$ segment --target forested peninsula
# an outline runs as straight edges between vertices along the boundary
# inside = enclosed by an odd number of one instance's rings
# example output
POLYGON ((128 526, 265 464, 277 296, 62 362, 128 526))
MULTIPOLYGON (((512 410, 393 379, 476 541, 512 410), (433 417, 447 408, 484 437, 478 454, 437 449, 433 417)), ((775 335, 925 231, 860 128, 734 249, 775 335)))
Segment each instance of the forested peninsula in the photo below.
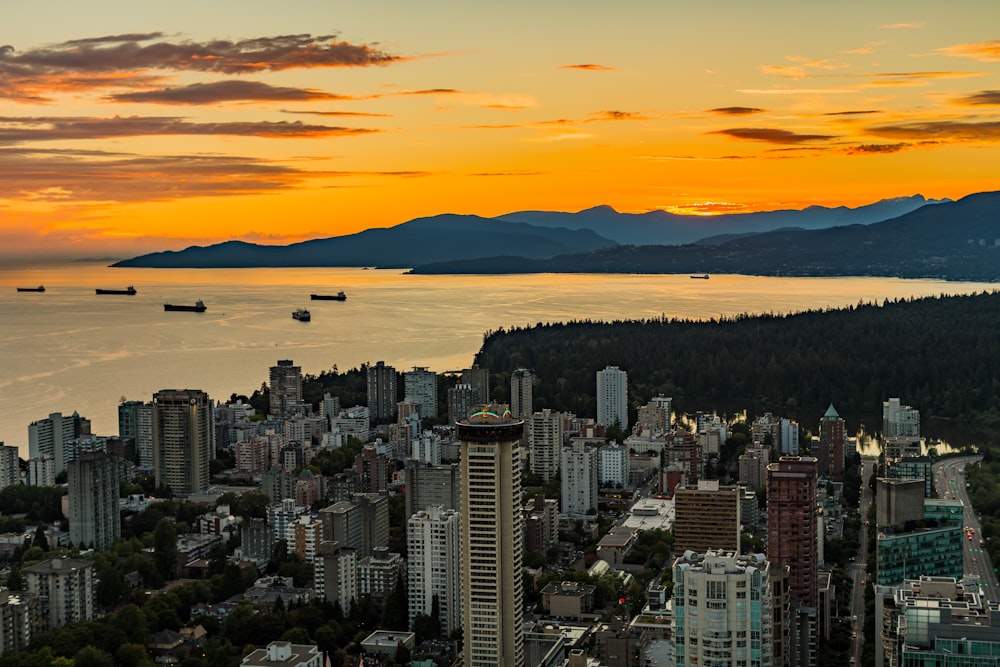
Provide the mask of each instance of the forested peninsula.
POLYGON ((881 413, 882 401, 892 396, 902 396, 925 416, 1000 425, 1000 291, 971 295, 890 301, 783 315, 770 314, 697 321, 664 318, 639 321, 594 322, 588 321, 537 325, 488 332, 475 362, 490 370, 495 394, 503 392, 502 380, 518 367, 536 371, 535 409, 567 410, 582 415, 596 414, 595 372, 611 364, 628 371, 630 405, 633 409, 657 395, 672 396, 681 407, 685 401, 710 402, 740 401, 767 409, 823 410, 830 404, 851 411, 881 413))

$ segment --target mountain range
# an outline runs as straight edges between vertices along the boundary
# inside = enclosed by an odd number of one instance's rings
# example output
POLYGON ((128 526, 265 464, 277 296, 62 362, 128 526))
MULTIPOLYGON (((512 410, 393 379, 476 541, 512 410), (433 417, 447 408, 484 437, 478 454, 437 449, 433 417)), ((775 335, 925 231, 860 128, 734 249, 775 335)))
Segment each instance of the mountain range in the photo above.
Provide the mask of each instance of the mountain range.
POLYGON ((1000 193, 981 193, 958 200, 929 200, 920 195, 884 200, 859 208, 824 207, 714 216, 686 216, 659 211, 624 215, 605 205, 576 212, 521 211, 492 218, 450 214, 414 219, 396 226, 281 246, 268 246, 235 241, 139 256, 111 266, 179 268, 370 266, 411 269, 412 273, 614 272, 635 273, 738 273, 762 275, 881 275, 976 280, 998 280, 1000 193))

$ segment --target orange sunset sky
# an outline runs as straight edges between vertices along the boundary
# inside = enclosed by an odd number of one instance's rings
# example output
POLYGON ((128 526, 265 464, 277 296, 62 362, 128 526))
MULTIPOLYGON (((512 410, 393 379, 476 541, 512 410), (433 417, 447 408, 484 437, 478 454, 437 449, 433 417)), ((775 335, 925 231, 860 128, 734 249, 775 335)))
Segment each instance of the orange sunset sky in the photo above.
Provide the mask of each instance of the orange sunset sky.
POLYGON ((0 36, 0 257, 119 257, 233 239, 280 244, 396 225, 412 218, 449 212, 492 216, 525 209, 574 211, 601 204, 636 213, 656 209, 702 214, 825 205, 855 205, 917 193, 936 199, 998 189, 1000 173, 1000 13, 996 1, 688 2, 393 2, 176 0, 169 3, 63 0, 5 6, 0 36))

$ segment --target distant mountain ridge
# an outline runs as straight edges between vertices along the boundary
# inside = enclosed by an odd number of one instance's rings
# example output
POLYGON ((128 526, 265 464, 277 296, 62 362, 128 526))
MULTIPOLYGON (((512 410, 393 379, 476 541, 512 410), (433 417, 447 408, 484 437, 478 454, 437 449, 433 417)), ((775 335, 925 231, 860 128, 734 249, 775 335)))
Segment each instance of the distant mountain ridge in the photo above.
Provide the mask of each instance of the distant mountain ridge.
POLYGON ((707 216, 675 214, 660 210, 637 214, 620 213, 610 206, 599 206, 573 213, 537 211, 524 211, 498 216, 494 219, 548 227, 564 227, 570 229, 590 229, 600 235, 625 245, 674 245, 694 243, 720 235, 758 233, 789 227, 817 229, 854 224, 868 224, 897 217, 926 205, 948 200, 929 200, 918 194, 912 196, 887 199, 856 208, 811 206, 801 210, 783 210, 707 216))
POLYGON ((377 266, 387 268, 407 268, 423 263, 486 257, 506 254, 535 259, 589 251, 615 245, 614 241, 602 237, 588 229, 574 230, 538 227, 526 224, 503 222, 477 216, 447 214, 426 218, 418 218, 391 228, 373 228, 356 234, 313 240, 282 246, 270 246, 233 241, 207 246, 195 246, 179 251, 158 252, 115 263, 114 267, 179 268, 319 267, 346 267, 377 266))
POLYGON ((561 256, 543 261, 523 259, 511 265, 508 258, 476 261, 475 266, 461 261, 415 267, 413 273, 520 273, 543 272, 610 273, 720 273, 792 276, 889 276, 909 278, 938 278, 950 280, 1000 281, 1000 191, 973 194, 959 200, 921 207, 895 218, 865 225, 858 224, 814 230, 788 229, 738 236, 719 244, 659 245, 623 245, 574 256, 561 256))
POLYGON ((725 245, 782 229, 824 229, 838 226, 863 225, 940 204, 921 195, 884 200, 859 208, 814 206, 803 209, 714 216, 689 216, 657 211, 640 214, 623 214, 606 205, 575 212, 522 211, 492 218, 470 215, 446 214, 414 219, 393 227, 369 229, 359 233, 312 240, 278 247, 233 240, 208 246, 193 246, 180 251, 157 252, 117 262, 111 266, 161 268, 336 267, 377 266, 387 268, 415 268, 417 272, 438 272, 449 266, 460 272, 481 272, 494 273, 558 270, 554 258, 600 252, 615 254, 615 246, 672 246, 697 242, 708 245, 725 245))

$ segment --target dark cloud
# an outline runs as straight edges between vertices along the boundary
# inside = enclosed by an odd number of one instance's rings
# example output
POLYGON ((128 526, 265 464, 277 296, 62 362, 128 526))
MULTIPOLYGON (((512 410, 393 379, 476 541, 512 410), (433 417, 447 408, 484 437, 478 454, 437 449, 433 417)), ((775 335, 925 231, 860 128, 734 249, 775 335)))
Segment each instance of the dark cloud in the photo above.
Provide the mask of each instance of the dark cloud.
POLYGON ((847 111, 829 112, 822 115, 831 116, 863 115, 870 114, 877 114, 882 112, 878 110, 849 110, 847 111))
POLYGON ((116 75, 153 71, 190 71, 229 74, 241 74, 306 68, 384 66, 404 59, 370 45, 358 45, 340 41, 334 35, 314 36, 306 34, 263 37, 237 41, 223 40, 171 42, 160 33, 144 33, 80 39, 18 52, 8 45, 0 48, 0 96, 21 101, 38 101, 40 88, 48 81, 58 89, 61 80, 87 74, 116 75))
POLYGON ((562 69, 570 69, 590 71, 614 71, 616 68, 593 63, 586 63, 584 64, 578 64, 561 66, 562 69))
POLYGON ((767 128, 731 128, 713 132, 709 134, 719 134, 735 138, 779 144, 796 144, 813 141, 835 139, 834 135, 808 134, 799 134, 788 130, 767 128))
POLYGON ((765 112, 766 110, 759 108, 736 106, 732 106, 730 107, 725 107, 710 109, 707 112, 722 115, 731 116, 748 115, 765 112))
POLYGON ((645 120, 649 118, 636 112, 615 110, 603 110, 596 112, 592 112, 591 115, 594 118, 590 118, 585 122, 606 121, 641 120, 645 120))
POLYGON ((452 94, 456 94, 462 92, 456 89, 436 88, 434 89, 429 89, 410 91, 404 91, 394 94, 401 95, 431 95, 452 94))
POLYGON ((339 101, 356 99, 349 96, 336 95, 317 90, 288 87, 278 87, 255 81, 229 80, 210 83, 197 83, 186 86, 111 95, 106 99, 117 102, 131 102, 179 105, 203 105, 234 101, 339 101))
POLYGON ((951 120, 934 121, 881 125, 867 128, 868 133, 883 137, 916 141, 1000 141, 1000 121, 975 122, 951 120))
POLYGON ((958 103, 969 105, 1000 105, 1000 91, 996 90, 987 90, 959 99, 958 103))
POLYGON ((377 130, 304 124, 300 122, 251 122, 193 123, 176 117, 145 117, 133 116, 106 118, 84 117, 0 117, 0 145, 7 145, 30 141, 46 141, 76 139, 103 139, 107 138, 164 135, 214 135, 251 136, 273 138, 307 138, 329 136, 350 136, 375 132, 377 130))
POLYGON ((481 177, 508 177, 535 176, 544 175, 546 172, 534 171, 519 171, 515 172, 482 172, 469 174, 470 176, 481 177))
POLYGON ((898 143, 894 144, 863 144, 847 148, 847 152, 851 154, 882 154, 899 152, 908 148, 912 145, 908 143, 898 143))

